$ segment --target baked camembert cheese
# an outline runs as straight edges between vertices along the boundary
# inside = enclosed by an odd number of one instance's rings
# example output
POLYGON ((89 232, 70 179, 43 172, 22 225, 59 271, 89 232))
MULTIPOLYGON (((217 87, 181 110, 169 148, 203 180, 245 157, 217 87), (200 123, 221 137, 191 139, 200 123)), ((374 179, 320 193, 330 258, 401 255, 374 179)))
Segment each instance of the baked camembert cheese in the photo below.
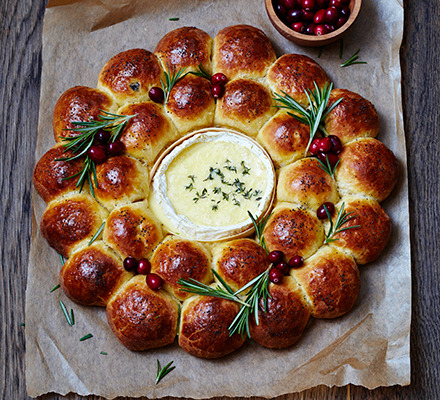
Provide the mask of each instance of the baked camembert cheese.
POLYGON ((187 238, 203 241, 221 240, 239 235, 251 228, 249 213, 259 218, 267 212, 272 202, 275 184, 275 174, 270 157, 254 140, 242 134, 226 129, 207 128, 194 134, 177 143, 158 161, 158 165, 153 170, 151 207, 169 231, 187 238))

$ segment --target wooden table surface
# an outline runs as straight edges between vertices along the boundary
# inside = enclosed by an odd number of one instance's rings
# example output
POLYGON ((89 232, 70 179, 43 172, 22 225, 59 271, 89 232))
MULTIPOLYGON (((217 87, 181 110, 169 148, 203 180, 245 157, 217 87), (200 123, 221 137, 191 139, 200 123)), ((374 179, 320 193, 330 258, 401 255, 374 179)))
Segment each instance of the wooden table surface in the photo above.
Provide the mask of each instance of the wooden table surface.
MULTIPOLYGON (((404 0, 404 40, 401 50, 403 102, 408 159, 410 215, 413 285, 412 291, 413 299, 411 340, 411 386, 382 388, 371 391, 352 385, 340 388, 319 387, 297 394, 282 396, 278 399, 399 399, 440 400, 440 300, 440 287, 438 275, 440 264, 440 195, 439 191, 440 151, 439 108, 440 100, 440 2, 436 0, 404 0)), ((24 308, 28 258, 32 225, 31 192, 34 148, 36 143, 40 89, 42 24, 46 0, 0 0, 0 91, 1 211, 0 238, 1 242, 0 289, 0 398, 7 400, 28 399, 25 384, 25 344, 23 327, 19 324, 25 320, 24 308)), ((40 399, 85 399, 73 394, 65 397, 49 394, 40 399)), ((99 397, 89 396, 95 400, 99 397)))

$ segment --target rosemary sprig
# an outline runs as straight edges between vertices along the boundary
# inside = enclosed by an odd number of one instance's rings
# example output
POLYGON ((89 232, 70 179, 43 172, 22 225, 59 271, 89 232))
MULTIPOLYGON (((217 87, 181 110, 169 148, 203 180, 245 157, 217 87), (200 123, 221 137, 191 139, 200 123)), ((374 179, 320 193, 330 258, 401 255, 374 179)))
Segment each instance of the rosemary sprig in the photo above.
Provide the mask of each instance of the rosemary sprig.
POLYGON ((157 385, 162 378, 163 378, 173 370, 175 369, 175 366, 170 367, 172 365, 174 361, 169 362, 165 367, 161 368, 159 360, 157 358, 157 366, 156 379, 155 384, 157 385))
POLYGON ((117 140, 129 120, 136 115, 124 115, 114 114, 101 109, 97 120, 81 121, 72 121, 71 123, 76 127, 68 130, 81 133, 79 135, 70 137, 63 137, 65 152, 71 151, 74 156, 57 159, 56 161, 72 161, 85 156, 82 170, 77 173, 62 179, 65 180, 79 177, 76 187, 82 190, 87 179, 93 196, 94 196, 93 186, 91 180, 92 174, 95 181, 95 186, 97 186, 96 167, 95 163, 87 156, 87 152, 93 144, 96 134, 102 130, 111 132, 109 142, 113 142, 117 140))
POLYGON ((263 234, 264 228, 272 214, 267 215, 265 218, 258 222, 255 218, 251 213, 252 212, 248 211, 248 214, 252 222, 255 229, 256 235, 257 235, 260 246, 262 246, 268 255, 269 252, 267 248, 263 234))
POLYGON ((339 240, 338 238, 333 238, 334 235, 343 231, 356 228, 360 228, 360 225, 356 225, 345 227, 341 227, 350 220, 357 217, 356 215, 352 215, 355 211, 348 212, 344 211, 345 203, 342 203, 341 209, 338 212, 336 221, 333 225, 333 222, 330 213, 325 205, 323 205, 330 223, 330 227, 328 232, 326 233, 326 237, 324 243, 327 244, 331 242, 339 240))
POLYGON ((320 165, 319 165, 321 169, 328 173, 333 179, 336 168, 340 161, 338 158, 338 160, 332 168, 332 166, 329 161, 327 154, 326 157, 326 161, 325 163, 323 162, 317 158, 316 158, 320 165))
POLYGON ((360 50, 359 48, 349 59, 340 65, 341 68, 357 64, 367 64, 367 62, 365 61, 357 61, 359 57, 358 54, 360 50))
POLYGON ((199 64, 198 67, 198 71, 194 71, 188 72, 193 75, 204 78, 210 81, 211 80, 211 76, 206 69, 202 66, 204 65, 199 64))
POLYGON ((176 71, 176 68, 174 64, 171 73, 168 63, 167 64, 165 74, 165 83, 161 78, 161 84, 163 91, 165 95, 165 103, 169 102, 168 101, 169 95, 172 89, 177 82, 184 78, 187 74, 188 73, 185 73, 186 68, 180 68, 180 69, 176 71))
POLYGON ((318 130, 322 131, 326 136, 328 135, 322 123, 326 116, 342 101, 341 97, 328 108, 328 103, 333 85, 326 82, 321 90, 314 81, 314 90, 307 89, 305 92, 308 100, 308 106, 306 109, 284 91, 282 91, 283 96, 275 92, 275 98, 274 100, 282 104, 276 107, 287 109, 295 112, 296 113, 287 113, 299 121, 310 126, 310 131, 309 140, 304 154, 307 155, 310 146, 318 130))
POLYGON ((105 225, 105 220, 101 225, 97 232, 95 234, 91 239, 88 244, 89 247, 97 238, 98 238, 100 234, 103 230, 105 225))

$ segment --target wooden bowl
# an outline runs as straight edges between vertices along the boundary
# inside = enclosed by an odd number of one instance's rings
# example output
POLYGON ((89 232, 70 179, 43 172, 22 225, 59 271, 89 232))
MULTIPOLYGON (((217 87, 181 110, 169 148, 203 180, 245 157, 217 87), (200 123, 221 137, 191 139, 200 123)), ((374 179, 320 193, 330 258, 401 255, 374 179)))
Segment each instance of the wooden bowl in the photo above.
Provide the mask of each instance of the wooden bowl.
POLYGON ((271 22, 280 34, 287 38, 289 40, 297 44, 304 46, 311 46, 315 47, 327 45, 341 38, 351 26, 353 24, 357 17, 361 8, 362 0, 351 0, 349 5, 350 11, 350 15, 346 23, 341 27, 330 33, 319 36, 315 35, 308 35, 297 32, 291 29, 279 18, 274 9, 273 0, 265 0, 265 4, 267 13, 271 22))

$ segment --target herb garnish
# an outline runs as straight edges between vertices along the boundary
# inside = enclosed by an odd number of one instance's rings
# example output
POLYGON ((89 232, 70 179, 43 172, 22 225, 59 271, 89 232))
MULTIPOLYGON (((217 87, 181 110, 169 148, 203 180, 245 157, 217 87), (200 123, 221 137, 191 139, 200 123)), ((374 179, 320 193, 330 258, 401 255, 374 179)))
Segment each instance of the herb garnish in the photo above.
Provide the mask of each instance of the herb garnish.
POLYGON ((109 142, 116 141, 129 120, 136 115, 124 115, 114 114, 100 109, 100 113, 97 120, 81 121, 71 121, 72 124, 79 127, 69 129, 65 129, 81 133, 77 136, 63 137, 61 141, 68 142, 63 145, 65 152, 70 150, 75 154, 72 156, 58 159, 55 161, 73 161, 85 155, 83 168, 80 172, 62 179, 64 180, 71 179, 80 176, 76 185, 82 192, 86 179, 88 181, 93 197, 95 197, 91 178, 92 174, 97 187, 96 164, 87 155, 88 151, 93 144, 96 134, 102 130, 110 132, 110 137, 109 142))
POLYGON ((66 307, 62 301, 59 301, 60 306, 67 321, 69 325, 69 326, 73 326, 75 322, 74 319, 73 309, 72 308, 69 316, 69 314, 66 307))
POLYGON ((104 228, 105 224, 105 220, 101 225, 97 232, 95 234, 91 239, 88 244, 88 246, 89 246, 97 239, 104 228))
POLYGON ((84 341, 89 339, 93 337, 94 336, 90 333, 87 334, 79 339, 79 341, 84 341))
POLYGON ((54 292, 56 290, 59 288, 60 288, 60 284, 58 284, 50 290, 50 293, 54 292))
POLYGON ((367 64, 367 62, 363 61, 357 61, 359 57, 358 54, 360 50, 359 48, 349 59, 340 65, 340 67, 345 67, 357 64, 367 64))
POLYGON ((275 100, 282 104, 277 106, 278 108, 282 108, 294 111, 295 113, 288 112, 289 115, 295 118, 299 121, 310 126, 310 137, 304 154, 307 155, 310 146, 318 130, 322 131, 326 135, 328 135, 323 126, 322 122, 331 111, 341 102, 343 98, 340 98, 329 107, 327 106, 333 85, 326 82, 321 90, 315 82, 314 83, 315 88, 313 90, 307 89, 305 92, 309 103, 306 109, 283 90, 283 96, 275 92, 275 100))
POLYGON ((324 243, 327 244, 331 242, 339 240, 338 238, 332 238, 336 234, 349 229, 360 228, 360 225, 355 225, 342 228, 343 225, 350 220, 357 217, 356 215, 350 215, 354 213, 354 211, 346 213, 344 210, 345 203, 342 203, 341 208, 338 212, 335 224, 333 223, 330 213, 325 205, 323 205, 330 223, 330 227, 328 232, 326 233, 326 237, 324 243))
POLYGON ((332 168, 332 165, 330 163, 327 155, 325 155, 326 163, 324 163, 320 160, 317 158, 316 158, 320 165, 319 165, 321 169, 328 173, 333 179, 336 168, 340 161, 338 158, 338 160, 332 168))
POLYGON ((167 103, 168 101, 169 95, 172 89, 177 82, 184 78, 187 74, 188 73, 185 73, 186 68, 180 68, 180 69, 176 71, 176 68, 174 64, 173 67, 172 72, 170 72, 169 66, 167 62, 166 71, 164 72, 165 76, 165 83, 161 78, 161 84, 163 91, 165 95, 165 99, 164 102, 167 103))
POLYGON ((108 355, 108 353, 103 351, 101 351, 100 354, 103 355, 108 355))
POLYGON ((204 78, 210 81, 211 80, 211 76, 206 70, 203 66, 204 65, 199 64, 198 67, 198 71, 193 71, 189 72, 189 73, 194 75, 200 77, 204 78))
POLYGON ((169 362, 165 367, 161 368, 159 360, 157 358, 157 368, 156 379, 155 384, 157 385, 162 378, 163 378, 173 370, 175 369, 175 366, 170 367, 172 365, 174 361, 169 362))
POLYGON ((177 21, 180 19, 177 17, 173 17, 168 19, 170 20, 168 21, 177 21))

